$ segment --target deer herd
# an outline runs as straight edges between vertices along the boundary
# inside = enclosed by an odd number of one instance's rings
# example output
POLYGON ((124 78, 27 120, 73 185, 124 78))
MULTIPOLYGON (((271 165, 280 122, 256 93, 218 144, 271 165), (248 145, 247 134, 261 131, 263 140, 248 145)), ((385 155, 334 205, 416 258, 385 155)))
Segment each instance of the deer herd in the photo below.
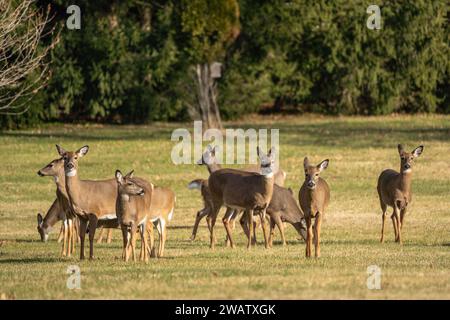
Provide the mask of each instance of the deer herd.
MULTIPOLYGON (((136 260, 136 239, 139 234, 141 241, 139 260, 148 262, 149 257, 163 257, 168 224, 173 218, 176 200, 175 194, 171 189, 154 185, 145 179, 134 176, 133 170, 125 175, 117 169, 114 178, 106 180, 80 180, 79 175, 79 160, 88 153, 89 147, 85 146, 74 152, 66 150, 56 144, 59 157, 38 171, 38 176, 53 176, 56 186, 56 198, 44 217, 39 213, 37 217, 38 231, 42 241, 47 241, 50 230, 58 221, 62 221, 58 242, 62 241, 61 256, 70 256, 74 253, 75 243, 80 243, 80 260, 85 258, 84 248, 85 236, 89 235, 89 258, 94 259, 94 242, 96 229, 101 228, 101 234, 97 242, 101 242, 104 232, 108 230, 107 242, 111 242, 111 229, 121 228, 123 240, 122 260, 136 260), (154 226, 158 233, 158 249, 154 245, 154 226)), ((210 236, 210 247, 214 248, 216 240, 214 227, 221 208, 226 208, 222 221, 226 231, 226 245, 234 248, 233 231, 236 218, 240 217, 239 221, 247 238, 247 249, 256 244, 256 228, 261 227, 266 248, 272 247, 276 227, 280 232, 282 244, 286 244, 284 228, 286 223, 291 224, 306 243, 306 257, 311 257, 312 246, 314 241, 315 257, 320 257, 320 238, 322 221, 330 199, 330 186, 320 175, 329 165, 328 158, 315 166, 306 156, 303 163, 305 178, 300 188, 297 201, 292 190, 284 187, 286 173, 280 168, 275 171, 273 146, 266 155, 257 147, 259 165, 239 170, 221 167, 215 156, 216 149, 208 145, 197 164, 207 166, 209 179, 197 179, 190 182, 187 188, 200 190, 204 205, 197 213, 190 241, 195 239, 200 221, 206 218, 210 236)), ((382 214, 381 242, 384 241, 385 220, 388 206, 393 208, 392 219, 396 242, 402 243, 401 232, 408 205, 411 201, 412 166, 415 158, 421 155, 424 147, 420 146, 408 153, 402 145, 398 145, 400 160, 400 172, 388 168, 379 175, 377 187, 382 214)))

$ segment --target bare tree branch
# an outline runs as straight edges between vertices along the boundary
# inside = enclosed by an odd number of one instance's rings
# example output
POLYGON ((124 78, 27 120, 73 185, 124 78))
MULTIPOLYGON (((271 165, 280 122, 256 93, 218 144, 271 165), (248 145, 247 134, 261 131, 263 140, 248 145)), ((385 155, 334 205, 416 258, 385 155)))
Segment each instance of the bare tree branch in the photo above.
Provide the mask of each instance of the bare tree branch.
POLYGON ((30 99, 41 89, 46 85, 49 77, 48 64, 44 59, 48 53, 56 44, 60 39, 56 36, 52 43, 46 46, 42 46, 41 39, 54 31, 54 27, 45 34, 46 26, 49 21, 50 6, 46 12, 42 13, 34 7, 35 0, 23 0, 17 6, 13 6, 11 0, 0 0, 0 114, 21 114, 27 111, 29 107, 27 105, 30 99))

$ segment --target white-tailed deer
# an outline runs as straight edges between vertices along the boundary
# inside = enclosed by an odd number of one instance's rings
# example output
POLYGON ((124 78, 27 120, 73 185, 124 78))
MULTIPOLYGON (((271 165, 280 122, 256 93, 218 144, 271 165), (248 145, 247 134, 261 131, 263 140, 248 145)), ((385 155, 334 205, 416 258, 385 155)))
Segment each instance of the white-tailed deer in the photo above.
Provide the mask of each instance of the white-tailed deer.
POLYGON ((38 171, 38 175, 43 176, 52 176, 56 184, 56 194, 57 198, 48 211, 44 219, 38 213, 38 230, 41 235, 41 239, 45 241, 47 240, 49 227, 55 224, 58 220, 62 220, 63 240, 61 255, 64 256, 71 256, 74 250, 76 240, 78 239, 77 230, 77 220, 75 215, 71 211, 68 197, 65 186, 64 161, 61 157, 52 161, 47 165, 38 171))
MULTIPOLYGON (((211 213, 212 209, 212 200, 208 187, 208 181, 203 179, 192 180, 188 185, 188 189, 199 189, 201 192, 204 204, 204 208, 197 212, 196 218, 192 234, 189 240, 194 240, 197 232, 198 226, 202 218, 211 213)), ((222 168, 218 162, 216 156, 216 148, 208 145, 200 160, 196 163, 200 165, 206 165, 210 174, 222 168)), ((229 224, 234 230, 235 218, 243 211, 239 210, 234 210, 227 207, 227 212, 225 215, 229 221, 229 224)), ((274 174, 274 183, 280 186, 283 186, 286 178, 286 174, 281 168, 274 174)), ((252 172, 259 172, 261 166, 257 165, 253 165, 243 169, 243 171, 252 172)), ((241 220, 241 223, 247 235, 248 228, 244 227, 243 220, 247 219, 243 216, 241 220)), ((230 245, 230 241, 227 234, 226 246, 230 245)), ((252 242, 256 243, 256 237, 254 236, 252 242)), ((256 222, 254 222, 254 230, 256 226, 256 222)))
POLYGON ((148 256, 153 250, 153 233, 151 230, 155 223, 159 234, 159 246, 157 256, 161 258, 164 254, 165 243, 167 235, 167 224, 172 220, 175 203, 175 194, 169 188, 156 187, 152 184, 141 178, 133 177, 133 171, 124 176, 118 169, 115 174, 118 185, 118 192, 116 208, 124 239, 124 244, 123 257, 127 262, 131 251, 135 262, 135 237, 136 231, 140 232, 143 245, 141 248, 141 260, 148 261, 148 256), (145 235, 146 229, 150 236, 150 246, 145 235), (147 225, 151 226, 150 230, 147 225))
POLYGON ((66 183, 66 190, 69 197, 71 210, 80 218, 80 259, 84 259, 84 244, 87 226, 89 221, 89 237, 90 247, 89 258, 94 259, 94 237, 99 220, 115 220, 117 224, 116 210, 117 184, 115 179, 101 180, 96 181, 88 180, 81 180, 78 175, 78 160, 87 154, 89 147, 85 146, 74 152, 68 151, 57 145, 57 149, 59 153, 64 160, 64 167, 66 183))
POLYGON ((395 235, 395 241, 401 244, 402 242, 401 230, 403 226, 408 204, 411 202, 412 196, 411 184, 412 178, 412 168, 414 160, 422 154, 424 146, 420 146, 416 148, 411 152, 406 152, 401 144, 398 145, 398 150, 400 158, 400 172, 390 169, 384 170, 380 175, 378 179, 377 187, 382 213, 382 225, 380 242, 384 242, 384 234, 385 220, 387 212, 387 206, 393 207, 393 213, 391 217, 393 223, 395 235))
MULTIPOLYGON (((213 207, 212 212, 208 217, 210 229, 210 247, 214 248, 215 239, 214 230, 215 222, 220 208, 224 205, 228 208, 236 210, 246 210, 248 219, 249 235, 253 234, 253 216, 254 212, 258 213, 260 217, 263 230, 265 245, 268 249, 268 241, 265 223, 265 213, 272 197, 274 181, 274 174, 273 170, 274 164, 274 150, 273 146, 267 155, 261 153, 258 146, 257 151, 260 162, 260 173, 249 172, 232 169, 221 169, 211 173, 208 183, 212 198, 213 207)), ((228 210, 223 220, 226 231, 232 247, 234 246, 231 234, 230 224, 231 214, 228 210)), ((250 248, 252 243, 250 236, 247 247, 250 248)))
POLYGON ((294 197, 293 191, 289 188, 289 189, 284 188, 277 185, 274 185, 273 195, 269 205, 266 211, 270 218, 269 246, 272 246, 273 239, 275 231, 275 225, 277 226, 280 232, 282 240, 282 244, 286 246, 286 241, 284 233, 284 227, 283 223, 286 222, 292 225, 303 239, 306 240, 306 225, 303 212, 294 197))
POLYGON ((320 241, 321 223, 330 199, 330 189, 326 181, 319 176, 321 172, 327 168, 329 164, 329 159, 325 160, 316 166, 310 164, 308 158, 305 156, 304 163, 305 179, 299 191, 299 202, 305 216, 307 232, 306 239, 306 257, 311 257, 312 244, 313 234, 312 219, 315 218, 314 231, 315 253, 315 257, 320 257, 320 241))

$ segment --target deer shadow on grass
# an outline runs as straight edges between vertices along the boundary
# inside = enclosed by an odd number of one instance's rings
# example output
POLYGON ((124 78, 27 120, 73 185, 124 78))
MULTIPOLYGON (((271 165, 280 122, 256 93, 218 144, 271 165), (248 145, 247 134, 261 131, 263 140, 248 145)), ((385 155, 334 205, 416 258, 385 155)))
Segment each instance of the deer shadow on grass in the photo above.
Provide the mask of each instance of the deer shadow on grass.
POLYGON ((0 258, 0 265, 3 264, 26 264, 45 263, 52 263, 61 262, 62 260, 57 258, 45 257, 34 257, 32 258, 8 258, 4 259, 0 258))

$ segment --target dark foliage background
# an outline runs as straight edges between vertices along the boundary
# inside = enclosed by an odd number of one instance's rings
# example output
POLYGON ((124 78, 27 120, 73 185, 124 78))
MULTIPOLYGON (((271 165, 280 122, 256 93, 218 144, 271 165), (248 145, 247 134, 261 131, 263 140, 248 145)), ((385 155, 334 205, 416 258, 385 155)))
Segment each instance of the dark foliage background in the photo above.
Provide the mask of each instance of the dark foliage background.
MULTIPOLYGON (((373 115, 400 112, 412 113, 421 112, 450 112, 449 85, 450 63, 448 16, 446 0, 377 1, 381 8, 382 30, 369 30, 366 26, 367 14, 366 9, 373 1, 351 0, 327 1, 323 0, 271 1, 239 0, 240 30, 237 39, 224 49, 221 61, 223 65, 222 76, 218 81, 218 104, 223 119, 236 118, 246 113, 262 111, 316 112, 330 114, 352 114, 373 115)), ((61 40, 48 58, 51 62, 51 80, 47 87, 36 95, 29 112, 20 116, 0 116, 0 123, 3 128, 22 127, 48 121, 99 121, 123 123, 143 123, 156 120, 163 121, 187 120, 190 116, 189 107, 196 103, 194 91, 193 57, 198 57, 198 44, 185 32, 187 22, 197 28, 203 20, 183 16, 183 1, 103 0, 56 1, 40 1, 36 4, 45 9, 50 2, 55 14, 54 22, 61 30, 61 40), (69 30, 65 27, 66 9, 71 3, 81 6, 82 21, 81 30, 69 30)), ((201 33, 195 39, 213 38, 215 33, 201 33)), ((193 6, 202 4, 203 0, 192 0, 193 6)), ((226 4, 236 0, 219 0, 226 4)), ((220 18, 221 11, 213 13, 220 18)), ((217 6, 211 6, 209 10, 216 10, 217 6)))

